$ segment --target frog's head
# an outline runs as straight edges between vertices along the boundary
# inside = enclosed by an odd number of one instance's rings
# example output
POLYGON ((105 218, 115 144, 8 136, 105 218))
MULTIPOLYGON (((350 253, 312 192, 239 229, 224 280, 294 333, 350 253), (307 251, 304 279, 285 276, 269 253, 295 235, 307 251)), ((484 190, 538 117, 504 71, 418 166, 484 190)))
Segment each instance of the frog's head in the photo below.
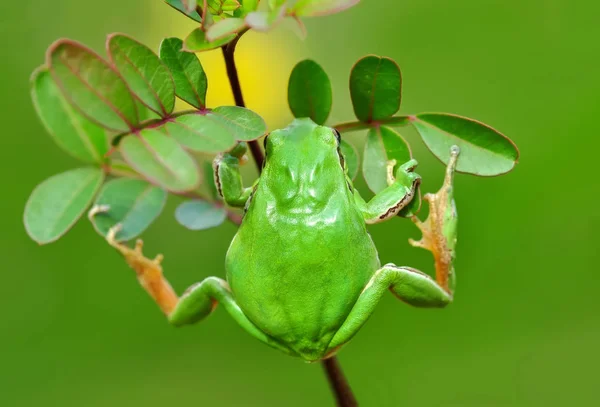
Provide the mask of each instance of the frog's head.
POLYGON ((286 128, 271 132, 265 139, 265 148, 266 158, 265 171, 284 173, 299 177, 304 180, 321 179, 320 176, 327 172, 328 178, 332 178, 334 174, 344 176, 344 161, 340 149, 340 136, 337 130, 316 124, 309 118, 296 119, 286 128))

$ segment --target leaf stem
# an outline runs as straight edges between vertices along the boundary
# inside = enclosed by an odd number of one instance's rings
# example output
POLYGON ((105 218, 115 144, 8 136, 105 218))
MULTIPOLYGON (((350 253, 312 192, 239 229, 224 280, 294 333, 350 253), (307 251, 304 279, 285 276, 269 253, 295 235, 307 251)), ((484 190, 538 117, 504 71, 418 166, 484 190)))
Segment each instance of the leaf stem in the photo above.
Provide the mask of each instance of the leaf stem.
POLYGON ((341 132, 348 132, 362 130, 380 126, 385 125, 393 127, 400 126, 404 126, 409 125, 412 119, 413 121, 412 116, 396 116, 377 121, 361 122, 358 121, 341 123, 331 126, 341 132))
POLYGON ((323 367, 325 371, 331 388, 335 395, 338 407, 356 407, 358 404, 350 386, 346 378, 336 357, 336 356, 323 360, 323 367))
MULTIPOLYGON (((323 361, 323 367, 339 407, 354 407, 358 405, 351 389, 344 375, 340 365, 336 357, 331 357, 323 361)), ((242 107, 246 107, 244 101, 234 56, 237 43, 245 31, 241 31, 236 38, 226 45, 221 47, 231 88, 236 105, 242 107)), ((248 142, 249 147, 260 174, 264 161, 264 156, 259 144, 256 140, 248 142)))
MULTIPOLYGON (((237 43, 245 31, 238 34, 238 36, 229 43, 221 48, 222 50, 230 85, 236 105, 240 107, 246 107, 237 70, 237 68, 234 55, 237 43)), ((264 163, 264 155, 257 140, 247 142, 259 172, 261 171, 264 163)))

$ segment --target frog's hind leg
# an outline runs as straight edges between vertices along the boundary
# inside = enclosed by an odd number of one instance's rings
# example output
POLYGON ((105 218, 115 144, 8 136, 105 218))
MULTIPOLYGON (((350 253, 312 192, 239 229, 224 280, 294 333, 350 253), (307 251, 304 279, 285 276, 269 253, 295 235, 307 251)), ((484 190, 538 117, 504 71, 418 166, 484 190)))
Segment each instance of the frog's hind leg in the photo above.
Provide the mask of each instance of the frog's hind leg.
POLYGON ((447 166, 445 180, 440 190, 435 194, 428 194, 424 197, 430 206, 429 217, 423 223, 413 216, 413 220, 417 225, 423 234, 423 239, 417 242, 411 241, 413 245, 432 251, 435 260, 436 280, 418 270, 407 267, 399 267, 392 264, 387 264, 377 271, 366 286, 343 324, 335 335, 330 343, 328 351, 330 355, 350 339, 366 321, 374 309, 383 294, 388 288, 401 300, 411 305, 419 307, 444 307, 452 302, 455 278, 453 264, 455 253, 457 216, 453 196, 453 177, 459 153, 458 147, 453 146, 450 151, 450 158, 447 166))
POLYGON ((162 255, 158 256, 154 259, 147 259, 142 252, 142 241, 138 240, 134 249, 116 241, 115 236, 119 229, 118 225, 110 231, 107 236, 108 243, 119 251, 124 257, 126 261, 135 271, 140 283, 160 307, 167 317, 170 323, 176 326, 191 324, 200 321, 212 313, 220 302, 238 324, 254 337, 275 348, 289 354, 295 353, 278 342, 262 331, 247 318, 236 302, 226 281, 216 277, 209 277, 187 289, 181 297, 178 296, 164 277, 161 265, 162 255))
POLYGON ((333 338, 329 345, 329 354, 334 353, 337 349, 350 340, 367 320, 384 294, 388 289, 404 302, 417 307, 444 307, 452 302, 452 296, 447 292, 429 276, 413 268, 396 266, 390 263, 378 270, 365 287, 347 318, 333 338))

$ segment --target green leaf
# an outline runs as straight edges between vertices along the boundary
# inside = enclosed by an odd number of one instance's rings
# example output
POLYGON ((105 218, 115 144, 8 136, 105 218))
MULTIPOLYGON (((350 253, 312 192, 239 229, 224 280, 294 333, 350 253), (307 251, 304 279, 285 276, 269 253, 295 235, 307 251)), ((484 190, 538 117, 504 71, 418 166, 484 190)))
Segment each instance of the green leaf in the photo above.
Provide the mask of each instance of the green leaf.
POLYGON ((326 73, 321 66, 314 61, 308 59, 298 63, 293 69, 289 79, 288 88, 288 103, 292 112, 296 118, 309 117, 317 124, 325 124, 331 110, 332 100, 332 91, 330 81, 326 73))
POLYGON ((226 18, 209 27, 206 33, 206 39, 211 42, 215 41, 234 35, 240 31, 246 26, 246 22, 240 18, 226 18))
POLYGON ((240 0, 241 6, 233 12, 234 17, 245 17, 247 14, 256 10, 258 6, 259 0, 240 0))
POLYGON ((189 34, 184 41, 184 50, 191 52, 201 52, 210 50, 218 48, 228 43, 236 37, 236 34, 231 34, 221 38, 215 41, 209 41, 206 37, 204 32, 201 28, 197 28, 189 34))
POLYGON ((269 30, 284 19, 286 8, 279 6, 269 11, 255 11, 248 13, 245 19, 247 25, 256 31, 260 31, 264 32, 269 30))
POLYGON ((89 215, 90 220, 98 233, 105 237, 111 228, 117 224, 122 224, 121 230, 116 235, 117 240, 122 241, 129 240, 141 234, 158 216, 162 212, 167 196, 166 191, 143 180, 121 178, 112 180, 105 184, 101 190, 89 215))
POLYGON ((47 56, 47 64, 52 75, 69 101, 73 104, 85 115, 99 124, 112 130, 123 132, 134 129, 139 124, 139 120, 134 97, 130 92, 125 82, 121 77, 109 64, 83 45, 69 40, 59 40, 49 48, 47 56))
POLYGON ((222 3, 222 10, 224 11, 228 11, 233 12, 240 8, 241 6, 240 2, 236 0, 223 0, 222 3))
POLYGON ((133 93, 142 103, 162 117, 166 117, 173 111, 175 103, 175 86, 170 71, 154 52, 147 47, 127 36, 119 34, 113 34, 107 38, 107 47, 112 61, 133 93))
POLYGON ((292 9, 295 15, 299 16, 323 16, 338 13, 357 4, 361 0, 298 0, 292 9))
POLYGON ((165 125, 165 131, 179 143, 191 150, 208 153, 215 153, 224 151, 230 148, 235 144, 235 140, 232 131, 216 120, 212 119, 209 115, 193 114, 187 114, 176 118, 175 121, 169 122, 165 125))
POLYGON ((112 159, 110 162, 109 169, 110 175, 121 177, 143 179, 143 176, 137 172, 128 164, 122 160, 118 159, 112 159))
POLYGON ((68 171, 48 178, 35 188, 29 198, 25 208, 24 219, 25 228, 30 237, 41 245, 55 241, 68 231, 81 216, 92 201, 96 193, 102 184, 104 177, 102 170, 98 168, 87 167, 68 171))
POLYGON ((446 165, 450 156, 450 149, 452 145, 457 145, 461 151, 456 170, 460 172, 484 176, 491 176, 503 174, 512 170, 518 160, 519 152, 515 144, 500 132, 480 122, 464 117, 449 114, 431 113, 425 113, 410 117, 411 121, 432 153, 446 165))
POLYGON ((127 163, 149 180, 171 191, 182 192, 195 189, 200 184, 200 179, 198 169, 194 160, 173 138, 167 136, 158 129, 146 129, 137 134, 125 136, 119 145, 121 154, 127 163))
POLYGON ((350 79, 350 87, 351 97, 356 117, 361 121, 366 122, 376 121, 385 119, 393 115, 399 110, 401 98, 401 73, 397 64, 392 60, 388 58, 375 56, 368 56, 359 60, 354 66, 351 72, 350 79))
POLYGON ((108 141, 105 129, 90 121, 75 110, 67 101, 46 68, 39 68, 33 74, 31 80, 31 94, 35 108, 42 122, 56 143, 67 152, 76 158, 89 163, 102 163, 108 150, 108 141))
POLYGON ((265 121, 256 113, 249 109, 236 106, 221 106, 212 110, 207 116, 217 121, 231 131, 235 140, 240 141, 250 141, 259 138, 265 134, 267 129, 265 121))
POLYGON ((357 151, 353 145, 341 139, 340 148, 345 159, 346 165, 348 169, 348 174, 353 181, 358 173, 360 164, 359 163, 359 156, 357 151))
POLYGON ((183 6, 186 13, 189 13, 196 9, 196 8, 198 4, 197 1, 199 0, 182 0, 183 6))
POLYGON ((382 126, 377 128, 371 128, 368 132, 363 158, 363 174, 368 186, 374 193, 378 193, 387 187, 387 167, 388 161, 395 160, 394 172, 401 165, 405 163, 411 159, 411 152, 409 146, 401 136, 393 130, 386 127, 382 126))
POLYGON ((200 200, 185 201, 176 209, 175 216, 178 222, 182 225, 191 230, 202 230, 207 229, 221 225, 226 220, 226 210, 221 206, 217 206, 212 203, 200 200))
POLYGON ((204 109, 208 83, 206 75, 198 58, 195 54, 188 52, 182 50, 183 42, 180 38, 168 38, 163 40, 160 47, 160 57, 170 70, 174 80, 176 93, 178 97, 193 106, 199 109, 204 109))
POLYGON ((200 23, 202 22, 202 18, 200 14, 195 10, 188 11, 186 7, 187 0, 165 0, 166 3, 175 9, 179 11, 190 18, 200 23))

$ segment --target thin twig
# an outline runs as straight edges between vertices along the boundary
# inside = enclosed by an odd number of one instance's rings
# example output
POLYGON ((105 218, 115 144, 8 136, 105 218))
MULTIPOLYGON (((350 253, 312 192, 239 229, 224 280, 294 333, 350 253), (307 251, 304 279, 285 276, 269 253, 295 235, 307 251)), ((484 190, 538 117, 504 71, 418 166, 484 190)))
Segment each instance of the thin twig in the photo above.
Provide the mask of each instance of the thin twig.
MULTIPOLYGON (((340 365, 336 357, 331 357, 323 361, 323 366, 339 407, 354 407, 358 405, 351 389, 344 375, 340 365)), ((223 55, 230 84, 236 105, 242 107, 246 107, 244 101, 239 78, 235 61, 234 54, 237 43, 244 32, 240 32, 234 40, 222 48, 223 55)), ((264 156, 259 144, 256 140, 248 142, 251 152, 260 174, 264 161, 264 156)))
POLYGON ((336 357, 335 356, 324 360, 322 363, 328 379, 331 388, 335 395, 337 404, 340 407, 353 407, 358 406, 357 402, 346 378, 336 357))
MULTIPOLYGON (((243 33, 242 31, 235 39, 225 46, 222 47, 223 56, 225 61, 226 67, 231 89, 233 94, 236 105, 242 107, 246 107, 243 96, 240 83, 234 56, 234 54, 237 43, 243 33)), ((251 153, 254 159, 259 172, 259 174, 262 169, 264 161, 264 156, 259 144, 256 140, 248 142, 251 153)))

